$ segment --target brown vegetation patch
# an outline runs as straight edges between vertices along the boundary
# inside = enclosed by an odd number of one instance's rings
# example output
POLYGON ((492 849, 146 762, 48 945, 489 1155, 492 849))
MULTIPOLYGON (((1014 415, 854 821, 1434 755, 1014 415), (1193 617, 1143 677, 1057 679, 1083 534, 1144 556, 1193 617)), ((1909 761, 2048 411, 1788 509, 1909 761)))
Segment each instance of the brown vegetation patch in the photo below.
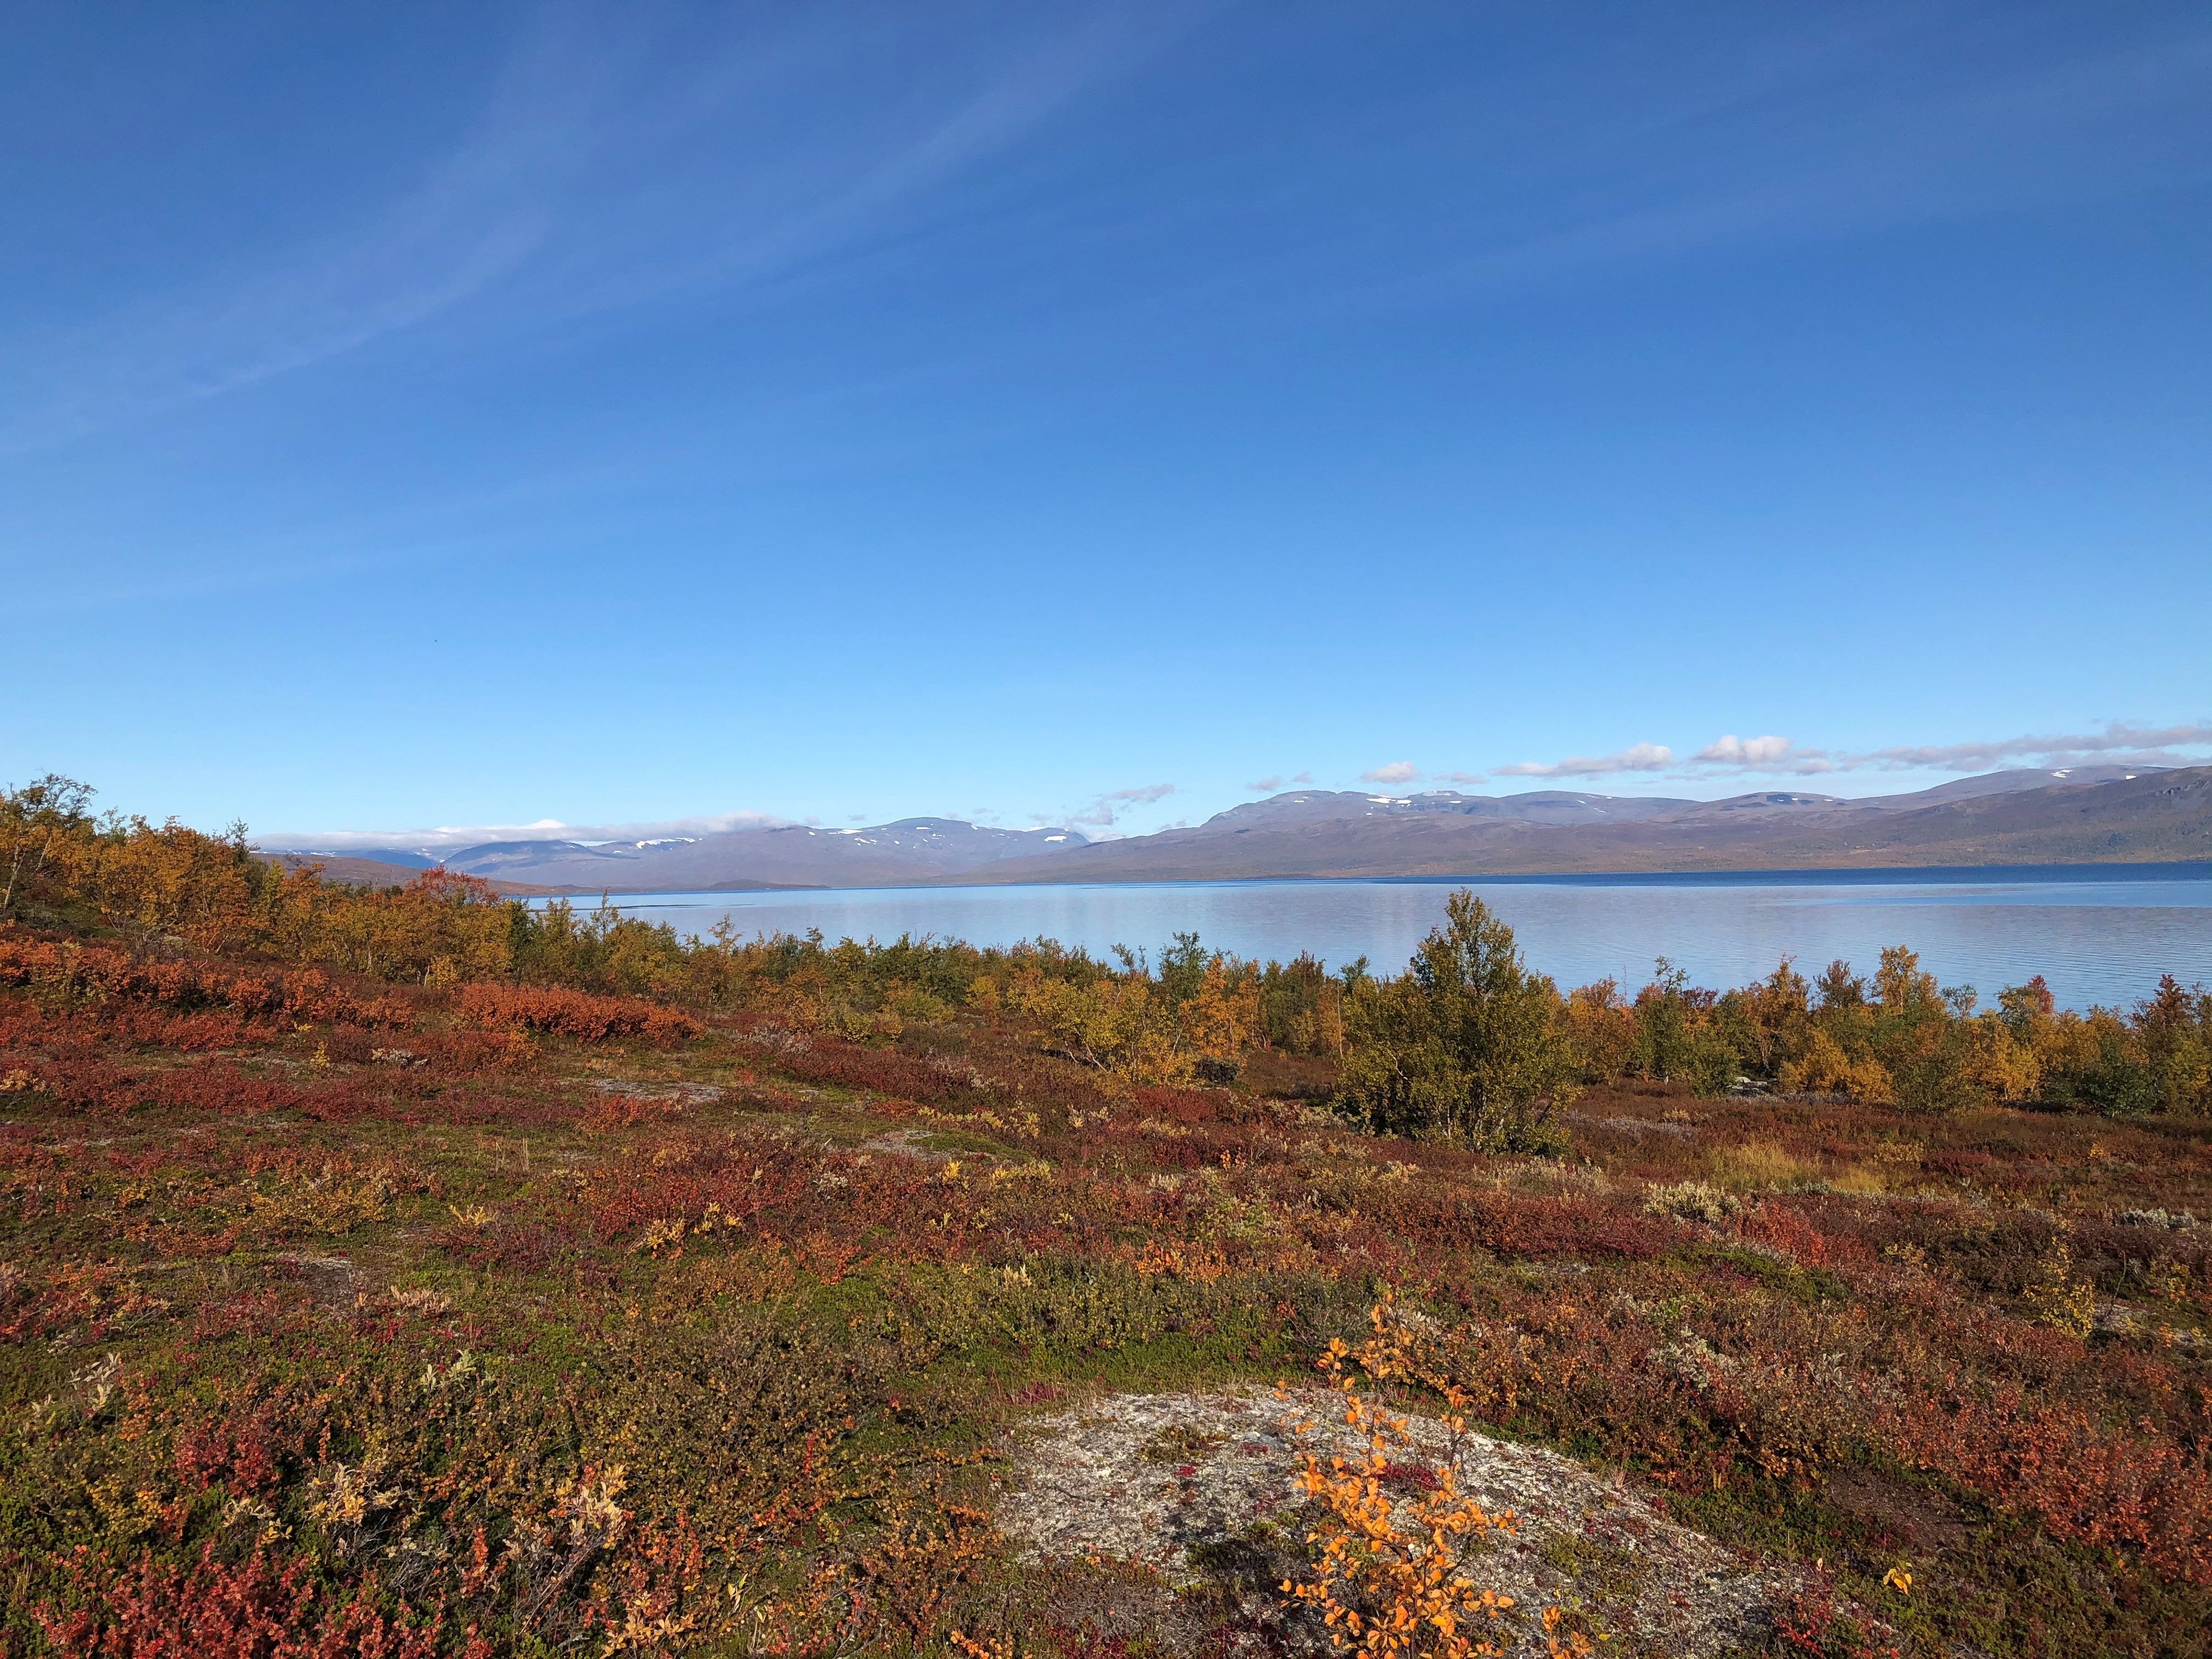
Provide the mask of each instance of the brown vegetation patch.
POLYGON ((1935 1555, 1954 1550, 1968 1541, 1972 1531, 1964 1511, 1946 1496, 1926 1486, 1911 1485, 1864 1466, 1846 1465, 1832 1469, 1822 1484, 1821 1495, 1829 1506, 1875 1527, 1899 1534, 1904 1546, 1935 1555))

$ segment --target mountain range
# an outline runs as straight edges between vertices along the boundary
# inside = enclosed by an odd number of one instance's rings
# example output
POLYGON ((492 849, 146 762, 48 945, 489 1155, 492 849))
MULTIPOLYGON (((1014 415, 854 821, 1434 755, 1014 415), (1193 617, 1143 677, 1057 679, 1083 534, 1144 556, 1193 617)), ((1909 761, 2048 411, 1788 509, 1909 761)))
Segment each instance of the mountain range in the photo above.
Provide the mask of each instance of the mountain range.
POLYGON ((332 875, 358 881, 362 862, 418 868, 437 863, 520 889, 591 893, 1030 883, 1401 877, 2171 861, 2212 860, 2212 767, 2162 769, 2102 767, 1996 772, 1907 794, 1850 799, 1801 791, 1761 791, 1711 801, 1546 790, 1493 798, 1441 790, 1407 794, 1310 790, 1281 793, 1228 810, 1198 825, 1099 842, 1065 827, 1011 830, 925 817, 852 830, 792 824, 754 827, 693 838, 590 844, 570 841, 504 841, 456 850, 324 853, 307 846, 263 849, 288 861, 327 857, 332 875))
POLYGON ((447 851, 431 848, 327 853, 308 847, 262 849, 288 860, 312 857, 381 860, 410 869, 443 866, 501 883, 567 892, 726 891, 922 884, 941 881, 990 863, 1090 844, 1075 830, 1058 828, 1008 830, 936 817, 913 817, 868 828, 834 830, 805 825, 765 824, 701 836, 592 843, 565 840, 506 841, 447 851))

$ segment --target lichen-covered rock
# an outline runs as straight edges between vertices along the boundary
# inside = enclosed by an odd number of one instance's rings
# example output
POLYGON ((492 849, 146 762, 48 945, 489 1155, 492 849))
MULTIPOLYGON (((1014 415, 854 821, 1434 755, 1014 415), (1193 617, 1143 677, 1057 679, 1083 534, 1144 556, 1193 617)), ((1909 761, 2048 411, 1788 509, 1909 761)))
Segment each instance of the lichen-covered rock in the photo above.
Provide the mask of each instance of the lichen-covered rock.
MULTIPOLYGON (((1308 1522, 1295 1478, 1301 1443, 1324 1459, 1364 1452, 1342 1429, 1340 1401, 1325 1393, 1228 1392, 1115 1395, 1029 1424, 1013 1453, 1019 1478, 1000 1506, 1000 1528, 1025 1549, 1044 1558, 1110 1559, 1150 1565, 1176 1590, 1233 1601, 1295 1644, 1318 1637, 1279 1608, 1274 1587, 1302 1567, 1308 1522)), ((1455 1438, 1442 1422, 1412 1416, 1383 1484, 1401 1481, 1409 1498, 1450 1462, 1460 1489, 1494 1515, 1510 1510, 1516 1525, 1468 1547, 1461 1565, 1470 1580, 1514 1599, 1515 1608, 1491 1635, 1506 1654, 1543 1654, 1540 1613, 1553 1605, 1583 1613, 1590 1627, 1610 1634, 1609 1654, 1662 1653, 1693 1659, 1756 1640, 1796 1584, 1786 1571, 1756 1568, 1711 1539, 1674 1523, 1622 1486, 1557 1454, 1468 1432, 1455 1438)))

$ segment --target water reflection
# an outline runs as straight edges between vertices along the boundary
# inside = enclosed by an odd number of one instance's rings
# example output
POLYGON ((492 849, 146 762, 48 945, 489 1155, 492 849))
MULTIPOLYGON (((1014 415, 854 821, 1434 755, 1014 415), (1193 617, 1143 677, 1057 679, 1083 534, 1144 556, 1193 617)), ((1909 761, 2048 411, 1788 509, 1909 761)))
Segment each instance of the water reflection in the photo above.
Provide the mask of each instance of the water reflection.
MULTIPOLYGON (((1655 957, 1664 954, 1700 984, 1729 987, 1764 975, 1786 953, 1809 975, 1836 957, 1870 972, 1883 945, 1908 944, 1946 984, 1973 984, 1987 1001, 2001 986, 2044 973, 2063 1006, 2124 1004, 2150 993, 2160 972, 2212 983, 2212 871, 2171 876, 2141 871, 2095 876, 2006 871, 2001 878, 1898 881, 1856 877, 1529 878, 1468 883, 1514 926, 1532 963, 1567 987, 1612 975, 1631 988, 1649 979, 1655 957)), ((617 908, 696 935, 726 916, 745 934, 819 928, 830 939, 927 934, 994 945, 1045 936, 1103 955, 1118 943, 1155 949, 1176 932, 1195 931, 1207 945, 1249 957, 1284 958, 1309 949, 1334 967, 1364 955, 1379 968, 1396 972, 1419 938, 1440 920, 1452 884, 1389 881, 1275 881, 633 896, 617 898, 617 908)))

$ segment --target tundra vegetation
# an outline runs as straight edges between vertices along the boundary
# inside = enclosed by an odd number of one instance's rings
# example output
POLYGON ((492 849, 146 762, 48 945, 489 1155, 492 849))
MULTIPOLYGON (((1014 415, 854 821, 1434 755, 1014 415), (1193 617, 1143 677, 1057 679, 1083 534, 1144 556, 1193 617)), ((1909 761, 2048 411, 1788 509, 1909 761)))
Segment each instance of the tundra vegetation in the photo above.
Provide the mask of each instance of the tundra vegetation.
MULTIPOLYGON (((1022 1423, 1103 1394, 1305 1380, 1368 1422, 1413 1412, 1567 1454, 1802 1587, 1761 1639, 1774 1654, 2205 1654, 2212 1611, 2212 997, 2168 981, 2133 1009, 2063 1012, 2035 980, 1981 1004, 1893 949, 1866 978, 1843 963, 1715 994, 1662 964, 1650 984, 1559 989, 1526 967, 1505 926, 1465 894, 1401 975, 1231 959, 1189 937, 1107 963, 1054 945, 678 937, 616 914, 527 908, 444 872, 371 891, 269 866, 233 836, 91 816, 84 787, 55 777, 0 802, 0 1653, 343 1659, 583 1653, 1030 1655, 1250 1650, 1280 1623, 1115 1560, 1023 1561, 994 1525, 994 1495, 1018 1480, 1022 1423)), ((1504 1524, 1437 1479, 1383 1462, 1309 1468, 1304 1559, 1277 1611, 1372 1653, 1478 1652, 1491 1627, 1472 1538, 1504 1524)), ((1635 1650, 1587 1608, 1542 1608, 1541 1639, 1560 1652, 1635 1650)))

